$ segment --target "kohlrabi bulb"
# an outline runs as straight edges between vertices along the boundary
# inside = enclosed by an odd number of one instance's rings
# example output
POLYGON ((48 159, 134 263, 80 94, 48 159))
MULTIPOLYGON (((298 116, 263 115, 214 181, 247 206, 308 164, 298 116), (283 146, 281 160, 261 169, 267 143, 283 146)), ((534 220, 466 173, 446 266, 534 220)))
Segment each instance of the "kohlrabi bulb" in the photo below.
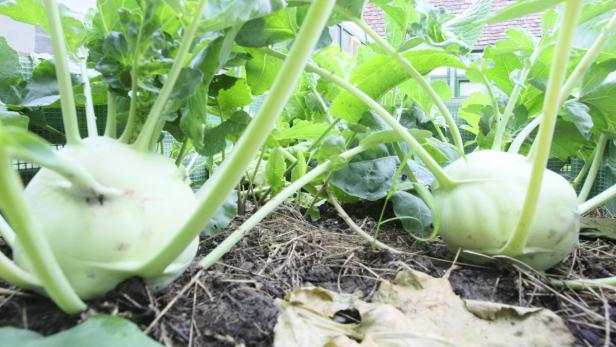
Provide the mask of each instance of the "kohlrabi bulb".
MULTIPOLYGON (((452 252, 461 249, 491 254, 505 245, 517 227, 529 185, 533 163, 521 155, 492 151, 477 151, 457 160, 445 168, 446 173, 454 180, 464 182, 451 189, 441 189, 437 186, 434 191, 435 203, 441 214, 440 234, 452 252)), ((546 170, 534 218, 531 225, 529 237, 523 254, 506 254, 519 259, 539 270, 550 268, 562 261, 577 245, 580 220, 576 192, 564 178, 550 170, 546 170)))
MULTIPOLYGON (((88 138, 78 145, 69 145, 61 150, 61 155, 80 164, 100 184, 118 191, 118 195, 104 196, 82 191, 72 185, 60 175, 45 169, 40 170, 25 189, 25 199, 30 213, 46 237, 60 266, 77 293, 83 300, 101 296, 127 278, 135 275, 135 269, 151 258, 178 232, 195 207, 195 196, 183 177, 182 171, 175 166, 172 160, 153 153, 139 152, 124 144, 105 138, 88 138)), ((197 238, 162 274, 144 280, 156 287, 164 286, 180 275, 191 262, 196 253, 198 243, 197 238)), ((17 242, 14 252, 15 261, 27 270, 31 270, 24 252, 17 242)))

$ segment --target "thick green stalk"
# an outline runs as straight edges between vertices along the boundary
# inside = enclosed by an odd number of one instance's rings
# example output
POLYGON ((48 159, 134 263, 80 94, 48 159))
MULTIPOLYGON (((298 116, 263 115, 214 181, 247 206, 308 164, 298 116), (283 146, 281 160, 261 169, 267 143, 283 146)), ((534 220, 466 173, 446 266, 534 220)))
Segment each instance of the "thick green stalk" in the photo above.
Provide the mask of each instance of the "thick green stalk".
POLYGON ((581 0, 568 0, 565 6, 564 18, 552 65, 543 109, 544 119, 539 130, 537 148, 534 159, 529 184, 520 219, 515 232, 502 250, 502 254, 515 256, 523 253, 531 228, 536 211, 540 193, 549 155, 559 109, 559 91, 565 80, 566 70, 570 55, 576 25, 582 3, 581 0))
POLYGON ((600 169, 603 158, 608 141, 606 134, 601 134, 597 146, 593 159, 592 163, 590 167, 588 175, 580 192, 578 196, 578 201, 580 204, 586 201, 588 197, 596 179, 598 173, 600 169))
MULTIPOLYGON (((247 220, 205 257, 199 264, 206 269, 213 265, 221 258, 251 230, 281 204, 307 184, 313 181, 330 169, 332 162, 327 161, 313 169, 284 189, 274 197, 247 220)), ((367 148, 360 146, 345 152, 340 155, 342 158, 349 159, 367 149, 367 148)))
POLYGON ((519 76, 519 80, 515 84, 504 111, 498 120, 498 124, 492 149, 501 151, 505 140, 504 139, 506 129, 525 84, 532 67, 533 67, 540 56, 542 44, 539 42, 532 53, 526 66, 524 67, 519 76))
MULTIPOLYGON (((409 60, 406 59, 385 40, 361 19, 355 18, 350 18, 368 34, 376 43, 383 50, 388 54, 395 58, 396 60, 411 77, 416 80, 422 89, 429 94, 439 111, 445 119, 452 136, 455 144, 463 154, 464 152, 464 144, 459 130, 454 118, 442 99, 434 89, 428 80, 420 73, 416 69, 409 60)), ((429 112, 429 110, 424 111, 429 112)))
POLYGON ((116 104, 116 100, 109 90, 107 93, 107 115, 105 132, 104 136, 112 138, 116 138, 117 134, 117 121, 116 117, 117 115, 116 104))
MULTIPOLYGON (((446 189, 456 187, 456 182, 448 176, 440 166, 421 145, 394 117, 377 102, 356 87, 348 82, 321 68, 311 64, 306 65, 306 71, 312 72, 331 82, 336 84, 350 93, 362 101, 399 134, 411 147, 426 166, 435 176, 442 188, 446 189)), ((286 55, 266 48, 263 52, 269 55, 276 57, 283 60, 286 55)))
POLYGON ((586 280, 581 279, 579 280, 556 280, 550 279, 550 285, 560 288, 564 287, 576 290, 586 290, 590 288, 607 288, 616 289, 616 276, 612 277, 598 279, 586 280))
POLYGON ((56 72, 56 76, 60 93, 60 99, 66 138, 68 144, 77 144, 81 142, 77 119, 76 106, 72 86, 70 72, 68 65, 68 57, 64 35, 59 11, 55 0, 46 0, 44 1, 49 23, 56 72))
POLYGON ((15 234, 13 230, 3 217, 1 213, 0 215, 0 236, 9 247, 14 247, 15 234))
POLYGON ((535 128, 539 126, 543 120, 543 116, 537 116, 522 129, 515 138, 512 142, 507 153, 518 154, 520 149, 524 142, 530 135, 535 129, 535 128))
POLYGON ((188 147, 188 143, 189 139, 187 137, 182 143, 178 156, 175 161, 175 165, 179 167, 180 167, 182 163, 187 152, 188 147))
MULTIPOLYGON (((578 174, 575 178, 572 183, 573 188, 577 190, 577 189, 582 182, 585 178, 588 173, 591 163, 590 161, 586 160, 582 168, 578 174)), ((596 148, 595 151, 597 150, 596 148)))
POLYGON ((8 283, 22 288, 33 289, 41 289, 41 284, 32 274, 25 271, 19 267, 5 255, 0 251, 0 279, 8 283))
POLYGON ((93 101, 91 87, 88 75, 87 74, 87 53, 86 56, 79 59, 81 73, 84 85, 85 105, 86 121, 88 136, 90 137, 94 137, 98 136, 98 131, 96 121, 96 116, 93 101))
POLYGON ((142 130, 134 144, 134 147, 143 151, 147 151, 149 147, 152 138, 156 136, 155 132, 163 110, 166 103, 167 102, 182 69, 187 64, 186 59, 202 18, 206 0, 200 0, 198 5, 195 10, 195 13, 190 26, 184 36, 176 57, 168 76, 146 119, 145 123, 142 130))
POLYGON ((133 54, 131 72, 130 74, 131 78, 131 86, 130 97, 129 114, 127 120, 126 125, 122 134, 119 138, 120 142, 127 143, 131 140, 135 129, 137 118, 138 84, 139 84, 138 69, 140 66, 140 53, 139 46, 142 39, 143 30, 145 25, 146 18, 142 17, 137 36, 136 45, 135 43, 136 48, 133 54))
POLYGON ((220 167, 201 189, 196 209, 177 235, 152 259, 145 264, 140 273, 153 274, 158 273, 174 260, 194 239, 209 222, 230 192, 237 184, 256 153, 262 146, 273 127, 277 118, 288 101, 323 30, 334 6, 336 0, 315 0, 312 4, 289 54, 277 76, 265 101, 258 113, 245 130, 230 154, 220 167))
POLYGON ((614 185, 609 188, 601 193, 581 204, 580 203, 579 210, 582 215, 583 214, 601 206, 612 199, 616 198, 616 185, 614 185))
MULTIPOLYGON (((23 186, 18 175, 10 166, 10 159, 4 148, 0 147, 0 207, 16 233, 18 243, 23 250, 31 265, 34 275, 40 282, 48 294, 61 309, 68 313, 78 313, 87 307, 74 291, 56 260, 46 238, 28 212, 22 194, 23 186)), ((0 127, 0 136, 2 131, 0 127)))

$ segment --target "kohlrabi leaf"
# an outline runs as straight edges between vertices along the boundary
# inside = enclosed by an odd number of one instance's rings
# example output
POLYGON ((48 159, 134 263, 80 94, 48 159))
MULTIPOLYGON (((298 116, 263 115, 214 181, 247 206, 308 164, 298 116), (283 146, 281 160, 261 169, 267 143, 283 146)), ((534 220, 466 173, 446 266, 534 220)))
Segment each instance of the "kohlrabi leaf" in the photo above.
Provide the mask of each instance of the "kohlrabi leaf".
POLYGON ((0 37, 0 62, 2 62, 0 65, 0 100, 4 100, 3 95, 9 92, 9 89, 20 81, 21 77, 21 67, 18 53, 9 45, 4 37, 0 37))
POLYGON ((593 118, 594 124, 599 127, 599 129, 613 133, 616 133, 616 98, 614 97, 616 94, 616 81, 611 81, 602 84, 588 93, 581 96, 580 101, 585 104, 591 107, 593 118))
POLYGON ((306 159, 302 151, 297 151, 296 156, 296 160, 295 165, 292 170, 291 177, 291 179, 294 183, 296 181, 305 175, 307 171, 307 164, 306 159))
POLYGON ((391 186, 399 161, 396 156, 391 156, 375 158, 370 158, 368 154, 364 153, 356 157, 343 168, 333 173, 329 183, 351 196, 362 199, 372 201, 378 200, 384 198, 387 194, 391 186))
POLYGON ((268 16, 254 19, 244 24, 236 37, 236 42, 240 45, 246 47, 262 47, 269 46, 275 43, 291 40, 295 37, 297 24, 295 22, 295 8, 289 8, 289 9, 278 11, 268 16))
POLYGON ((227 197, 223 204, 212 218, 206 227, 201 233, 201 235, 206 237, 218 235, 218 234, 226 229, 234 218, 237 216, 237 191, 233 190, 227 197))
POLYGON ((227 139, 235 139, 240 136, 243 131, 250 121, 250 117, 245 111, 236 111, 231 116, 231 117, 215 127, 209 128, 204 130, 202 139, 199 139, 201 145, 195 144, 195 148, 198 153, 202 155, 209 156, 219 153, 225 149, 227 145, 227 139))
POLYGON ((210 0, 206 2, 203 17, 204 17, 200 26, 200 30, 204 32, 220 30, 247 22, 253 19, 266 16, 285 7, 286 3, 284 0, 237 0, 233 1, 223 0, 210 0))
MULTIPOLYGON (((296 120, 290 128, 275 129, 271 135, 276 141, 293 140, 311 140, 313 141, 317 139, 328 129, 329 125, 325 123, 319 123, 302 120, 296 120)), ((338 132, 334 130, 331 134, 333 135, 338 132)))
POLYGON ((284 187, 285 183, 285 173, 287 168, 285 159, 281 148, 277 147, 270 152, 269 158, 267 162, 265 170, 265 174, 266 182, 270 185, 271 189, 272 195, 276 195, 284 187))
POLYGON ((133 323, 125 319, 118 316, 110 316, 98 315, 90 318, 86 321, 72 328, 56 334, 45 337, 31 331, 9 327, 0 328, 0 341, 7 346, 32 347, 63 347, 68 346, 91 347, 105 346, 124 347, 160 347, 162 346, 140 331, 138 327, 133 323))
MULTIPOLYGON (((363 146, 370 147, 388 143, 404 141, 401 135, 399 135, 396 131, 392 130, 381 130, 372 133, 361 139, 360 144, 363 146)), ((428 138, 432 137, 432 132, 427 130, 417 129, 407 129, 410 134, 420 143, 423 143, 428 138)))
POLYGON ((456 36, 462 40, 470 47, 474 47, 483 32, 485 19, 490 14, 493 0, 476 0, 468 9, 459 16, 452 19, 444 23, 444 30, 453 32, 456 36))
POLYGON ((412 194, 403 191, 399 191, 392 194, 393 209, 395 214, 399 219, 405 230, 413 236, 420 238, 424 238, 430 235, 431 233, 429 229, 432 222, 432 213, 428 206, 418 197, 412 194))
MULTIPOLYGON (((60 97, 60 93, 56 78, 55 66, 52 61, 45 60, 34 67, 32 75, 25 88, 22 99, 19 104, 20 106, 31 107, 35 107, 48 106, 58 101, 60 97)), ((76 75, 72 75, 72 83, 74 86, 79 85, 82 83, 81 79, 76 75)))
POLYGON ((519 0, 514 4, 506 7, 487 19, 487 21, 492 23, 505 21, 544 11, 559 4, 566 0, 519 0))
POLYGON ((267 55, 257 50, 248 50, 251 57, 245 65, 247 82, 252 92, 252 94, 256 96, 264 94, 271 86, 275 78, 277 73, 281 69, 282 62, 280 59, 267 55))
MULTIPOLYGON (((435 102, 430 95, 420 86, 418 82, 414 80, 411 80, 401 85, 402 91, 422 108, 426 115, 430 115, 435 102)), ((448 84, 441 80, 434 80, 430 82, 434 90, 441 99, 445 101, 451 99, 453 94, 448 84)))
POLYGON ((564 106, 564 118, 572 122, 580 132, 586 139, 590 139, 592 134, 591 130, 593 126, 592 118, 590 114, 590 110, 588 106, 582 103, 573 100, 565 103, 564 106))
MULTIPOLYGON (((389 56, 381 55, 377 55, 360 66, 353 71, 349 81, 369 96, 377 100, 390 90, 410 78, 395 59, 389 56)), ((403 53, 404 57, 413 63, 414 67, 422 74, 426 74, 439 67, 445 66, 463 68, 463 63, 455 56, 442 51, 430 50, 418 50, 403 53)), ((368 111, 368 107, 362 102, 348 92, 344 91, 335 98, 331 106, 331 112, 336 116, 351 122, 355 122, 361 119, 364 112, 368 111)))
POLYGON ((17 112, 10 111, 5 108, 4 105, 0 104, 0 123, 5 126, 12 126, 24 129, 27 129, 29 124, 30 118, 17 112))
MULTIPOLYGON (((41 0, 5 0, 0 2, 0 15, 4 15, 14 20, 40 27, 49 32, 49 24, 47 16, 47 12, 41 0)), ((67 46, 69 50, 74 53, 82 44, 85 36, 85 29, 82 21, 70 16, 68 8, 60 3, 59 8, 61 15, 62 26, 65 36, 67 46)))
POLYGON ((219 139, 218 143, 214 146, 204 143, 207 122, 208 110, 208 99, 210 91, 210 84, 221 67, 225 65, 230 57, 234 39, 238 29, 237 27, 233 27, 224 33, 224 36, 214 38, 207 47, 200 51, 190 65, 193 69, 198 69, 203 75, 201 84, 197 86, 195 93, 188 101, 187 106, 180 120, 180 127, 185 134, 191 139, 198 153, 202 154, 207 153, 219 153, 225 146, 224 136, 217 136, 210 132, 208 137, 215 137, 219 139), (207 147, 214 150, 206 150, 207 147))
POLYGON ((417 12, 417 6, 415 1, 399 0, 373 0, 371 2, 380 7, 383 11, 390 19, 392 23, 396 25, 397 31, 406 33, 408 26, 418 20, 419 16, 417 12))
POLYGON ((247 83, 246 79, 238 79, 233 86, 227 89, 223 89, 219 91, 217 99, 218 104, 223 111, 232 110, 242 106, 245 106, 251 103, 253 99, 250 88, 247 83))
POLYGON ((590 68, 588 72, 584 76, 582 82, 582 86, 581 90, 582 94, 588 94, 594 89, 600 86, 603 82, 612 72, 616 71, 616 59, 611 59, 597 64, 593 64, 590 68))

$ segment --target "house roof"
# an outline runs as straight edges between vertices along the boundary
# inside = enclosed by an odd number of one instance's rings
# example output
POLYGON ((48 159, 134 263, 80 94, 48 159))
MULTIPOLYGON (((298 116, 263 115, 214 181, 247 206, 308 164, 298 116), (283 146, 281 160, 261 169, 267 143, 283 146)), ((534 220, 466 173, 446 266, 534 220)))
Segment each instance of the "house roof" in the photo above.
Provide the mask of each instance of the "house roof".
MULTIPOLYGON (((540 36, 541 32, 541 16, 537 14, 512 20, 487 25, 482 35, 477 44, 477 48, 482 48, 493 43, 498 40, 505 38, 507 29, 514 27, 526 29, 535 36, 540 36)), ((385 35, 385 21, 381 9, 372 4, 368 4, 364 14, 364 19, 381 35, 385 35)), ((461 14, 472 5, 473 0, 426 0, 434 6, 444 8, 450 13, 457 15, 461 14)), ((515 0, 493 0, 492 11, 495 12, 515 2, 515 0)))

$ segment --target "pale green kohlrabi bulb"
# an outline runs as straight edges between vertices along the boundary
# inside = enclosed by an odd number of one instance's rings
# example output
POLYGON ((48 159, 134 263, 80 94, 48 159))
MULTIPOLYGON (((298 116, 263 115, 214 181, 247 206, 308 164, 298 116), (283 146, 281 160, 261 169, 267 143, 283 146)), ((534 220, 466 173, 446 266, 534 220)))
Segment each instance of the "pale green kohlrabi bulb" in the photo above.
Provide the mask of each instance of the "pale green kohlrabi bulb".
MULTIPOLYGON (((120 192, 118 196, 95 196, 90 192, 84 192, 73 186, 63 177, 44 168, 34 177, 25 190, 25 199, 30 213, 45 235, 62 269, 73 287, 83 300, 102 296, 122 281, 136 275, 135 270, 146 261, 150 259, 178 232, 193 210, 196 200, 192 190, 185 181, 182 173, 171 160, 154 153, 145 153, 134 150, 129 146, 106 138, 98 137, 85 139, 82 144, 66 146, 59 154, 78 163, 99 183, 120 192)), ((145 279, 148 284, 157 288, 167 285, 183 272, 195 256, 199 239, 195 240, 164 272, 145 279)), ((16 263, 28 270, 32 270, 18 242, 13 252, 16 263)))
MULTIPOLYGON (((440 234, 452 252, 461 249, 490 254, 504 246, 510 238, 518 224, 529 184, 533 162, 520 155, 494 151, 477 151, 457 160, 445 168, 446 173, 455 181, 467 181, 450 190, 434 188, 435 203, 441 214, 440 234)), ((547 269, 557 264, 570 254, 577 244, 580 222, 576 192, 564 178, 550 170, 546 170, 537 207, 524 253, 520 254, 505 254, 517 258, 538 270, 547 269)))

